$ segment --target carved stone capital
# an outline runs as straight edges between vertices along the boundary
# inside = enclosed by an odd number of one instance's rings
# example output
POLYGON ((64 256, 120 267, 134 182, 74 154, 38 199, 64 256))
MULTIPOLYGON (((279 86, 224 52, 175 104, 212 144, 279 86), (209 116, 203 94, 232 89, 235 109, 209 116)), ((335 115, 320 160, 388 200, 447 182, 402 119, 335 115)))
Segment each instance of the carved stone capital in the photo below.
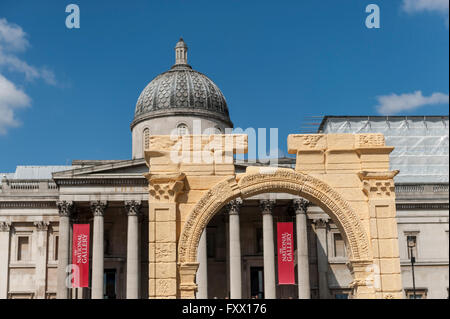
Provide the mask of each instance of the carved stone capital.
POLYGON ((184 181, 185 175, 184 173, 168 174, 160 174, 162 175, 148 173, 144 175, 147 179, 149 183, 149 187, 150 201, 157 202, 176 202, 178 195, 182 194, 184 190, 184 181))
POLYGON ((322 229, 327 227, 328 223, 328 219, 320 218, 315 218, 317 219, 313 219, 312 221, 315 226, 316 229, 321 228, 322 228, 322 229))
POLYGON ((72 211, 73 213, 73 208, 74 206, 72 201, 67 201, 63 200, 65 201, 57 201, 56 204, 59 214, 60 217, 71 217, 72 211))
POLYGON ((227 207, 228 213, 231 215, 235 214, 233 215, 239 214, 240 208, 242 206, 243 202, 244 201, 240 198, 236 198, 236 199, 229 202, 226 207, 227 207))
POLYGON ((34 221, 34 226, 35 226, 37 231, 46 231, 48 230, 49 222, 47 221, 36 221, 35 223, 34 221))
POLYGON ((11 223, 7 221, 3 221, 1 222, 0 223, 0 232, 8 232, 10 231, 11 223))
POLYGON ((142 205, 141 201, 133 200, 129 200, 131 201, 125 201, 124 204, 126 212, 128 216, 139 216, 142 205))
POLYGON ((362 171, 358 173, 358 175, 363 184, 363 191, 367 197, 372 198, 386 198, 393 197, 395 193, 395 187, 393 178, 399 173, 398 169, 393 171, 386 171, 378 172, 362 171))
POLYGON ((311 203, 307 200, 302 198, 298 198, 293 200, 292 203, 296 214, 305 214, 307 213, 307 209, 310 204, 311 203))
POLYGON ((107 202, 105 201, 92 201, 90 204, 90 209, 94 216, 104 216, 105 211, 107 206, 107 202))
POLYGON ((260 200, 260 209, 262 214, 271 214, 274 206, 275 204, 275 200, 260 200))

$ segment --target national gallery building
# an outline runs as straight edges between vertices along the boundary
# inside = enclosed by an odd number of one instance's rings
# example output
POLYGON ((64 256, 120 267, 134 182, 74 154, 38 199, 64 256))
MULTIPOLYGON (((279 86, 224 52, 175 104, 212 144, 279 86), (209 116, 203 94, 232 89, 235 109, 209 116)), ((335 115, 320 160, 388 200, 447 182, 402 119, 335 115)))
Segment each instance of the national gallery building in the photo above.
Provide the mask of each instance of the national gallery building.
MULTIPOLYGON (((446 298, 449 294, 449 123, 448 116, 325 116, 316 134, 293 134, 288 137, 288 152, 296 156, 279 158, 277 167, 231 158, 231 162, 219 162, 215 156, 212 163, 175 164, 169 160, 169 150, 178 141, 191 141, 194 123, 200 123, 202 131, 226 140, 226 129, 233 128, 225 98, 213 81, 188 65, 186 44, 181 38, 175 48, 175 64, 148 84, 138 98, 132 123, 132 158, 128 160, 74 160, 70 166, 17 166, 16 171, 0 173, 0 298, 5 299, 200 298, 269 298, 288 299, 415 298, 446 298), (76 224, 90 224, 89 267, 89 286, 82 288, 72 288, 70 282, 73 231, 76 224), (279 284, 277 224, 293 222, 293 259, 295 280, 291 285, 279 284), (177 140, 167 138, 175 133, 177 140)), ((232 150, 234 154, 247 152, 247 140, 237 141, 234 134, 232 150)), ((213 155, 228 158, 223 150, 214 145, 213 155)), ((202 135, 201 141, 212 141, 208 135, 202 135)))

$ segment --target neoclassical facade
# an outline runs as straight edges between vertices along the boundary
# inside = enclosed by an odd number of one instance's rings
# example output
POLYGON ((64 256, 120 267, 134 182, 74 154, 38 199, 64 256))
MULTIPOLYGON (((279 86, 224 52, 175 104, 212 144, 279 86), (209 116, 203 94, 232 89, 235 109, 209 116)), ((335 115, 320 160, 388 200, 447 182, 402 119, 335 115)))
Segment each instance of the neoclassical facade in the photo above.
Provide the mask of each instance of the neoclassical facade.
MULTIPOLYGON (((437 219, 443 237, 436 231, 435 241, 419 241, 418 249, 439 245, 448 245, 448 181, 426 186, 440 194, 432 202, 406 196, 395 182, 398 172, 389 160, 394 147, 386 145, 384 135, 377 132, 318 132, 314 134, 293 134, 288 137, 288 151, 293 157, 279 159, 276 167, 234 159, 234 154, 247 153, 247 135, 223 133, 233 127, 225 98, 214 82, 188 64, 186 43, 181 39, 175 47, 175 64, 170 70, 159 75, 146 86, 139 97, 132 123, 132 158, 128 160, 73 161, 72 166, 18 166, 15 173, 1 173, 0 202, 0 298, 50 298, 72 299, 131 298, 399 298, 408 297, 410 287, 407 260, 404 256, 404 234, 417 231, 404 226, 404 218, 415 218, 419 225, 436 225, 437 219), (91 224, 90 267, 90 287, 72 289, 68 284, 73 224, 91 224), (276 222, 294 222, 295 285, 279 285, 277 275, 276 222), (426 204, 436 211, 432 222, 416 212, 417 204, 426 204), (398 205, 410 205, 411 214, 398 205), (199 122, 201 127, 200 136, 195 129, 199 122)), ((447 280, 438 284, 422 274, 419 290, 429 285, 428 297, 447 298, 448 281, 448 254, 432 264, 421 265, 421 272, 438 267, 447 280)))

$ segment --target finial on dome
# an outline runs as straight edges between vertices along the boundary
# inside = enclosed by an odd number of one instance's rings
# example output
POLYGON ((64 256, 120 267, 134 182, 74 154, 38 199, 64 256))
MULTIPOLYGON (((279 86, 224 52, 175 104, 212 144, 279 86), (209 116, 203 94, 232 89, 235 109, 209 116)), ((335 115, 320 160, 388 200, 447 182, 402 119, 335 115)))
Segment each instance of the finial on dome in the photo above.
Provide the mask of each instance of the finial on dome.
POLYGON ((180 37, 180 39, 176 45, 175 49, 175 53, 176 57, 175 65, 187 65, 187 54, 188 48, 182 37, 180 37))

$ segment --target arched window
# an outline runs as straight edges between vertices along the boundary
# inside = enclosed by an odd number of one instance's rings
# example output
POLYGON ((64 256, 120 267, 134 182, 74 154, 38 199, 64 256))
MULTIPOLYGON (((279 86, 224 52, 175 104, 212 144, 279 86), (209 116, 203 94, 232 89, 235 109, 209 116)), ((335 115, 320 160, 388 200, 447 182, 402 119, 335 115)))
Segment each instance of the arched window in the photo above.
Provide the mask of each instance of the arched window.
POLYGON ((177 134, 180 135, 185 135, 189 134, 188 128, 186 124, 182 123, 177 126, 177 134))
POLYGON ((143 141, 144 151, 149 148, 149 141, 150 133, 148 128, 145 128, 143 132, 143 141))

